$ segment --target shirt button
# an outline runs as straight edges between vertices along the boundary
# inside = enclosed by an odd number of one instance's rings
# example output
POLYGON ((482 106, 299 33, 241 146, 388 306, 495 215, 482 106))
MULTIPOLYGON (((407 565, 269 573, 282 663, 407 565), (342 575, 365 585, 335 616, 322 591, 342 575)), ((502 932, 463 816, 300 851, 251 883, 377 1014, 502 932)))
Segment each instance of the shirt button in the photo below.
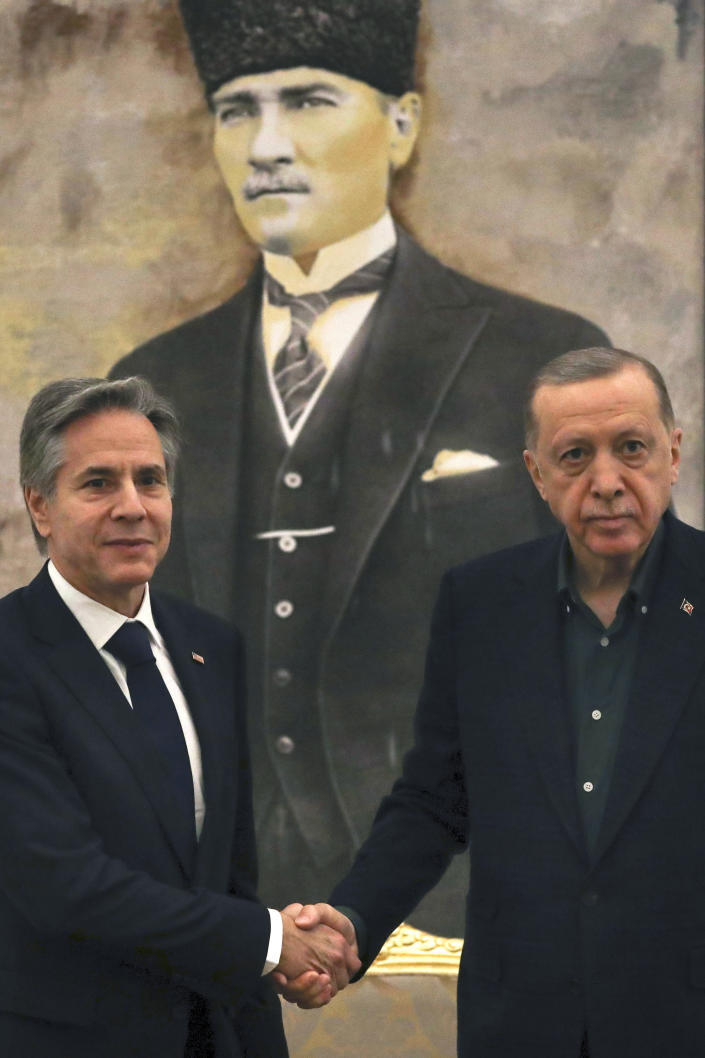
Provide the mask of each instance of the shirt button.
POLYGON ((610 641, 608 637, 607 636, 603 636, 600 640, 600 644, 603 648, 608 646, 610 641))
POLYGON ((284 474, 284 482, 285 486, 291 489, 296 489, 300 488, 303 482, 302 476, 297 472, 291 471, 284 474))
POLYGON ((292 679, 292 674, 287 668, 279 668, 273 671, 273 681, 277 687, 284 687, 291 683, 292 679))
POLYGON ((278 544, 279 548, 282 552, 289 553, 295 551, 298 545, 296 539, 290 535, 286 535, 279 538, 278 544))
POLYGON ((600 710, 596 709, 592 711, 591 715, 593 719, 597 721, 601 719, 602 718, 602 714, 600 710))
POLYGON ((294 608, 293 604, 288 600, 281 600, 276 603, 274 610, 277 617, 284 619, 290 617, 293 612, 294 608))
POLYGON ((583 790, 588 793, 593 791, 594 787, 592 782, 588 781, 587 781, 583 783, 583 790))
POLYGON ((278 752, 284 755, 289 755, 294 752, 295 746, 294 740, 290 736, 282 735, 276 739, 275 745, 278 752))
POLYGON ((648 611, 648 607, 646 605, 642 605, 641 609, 641 613, 645 615, 648 611))

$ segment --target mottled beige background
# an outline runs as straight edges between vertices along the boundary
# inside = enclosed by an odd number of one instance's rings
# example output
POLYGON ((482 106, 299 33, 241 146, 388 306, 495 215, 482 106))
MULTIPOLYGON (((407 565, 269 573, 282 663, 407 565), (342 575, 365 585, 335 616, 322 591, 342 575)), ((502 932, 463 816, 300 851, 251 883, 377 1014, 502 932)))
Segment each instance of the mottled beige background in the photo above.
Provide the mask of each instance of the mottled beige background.
POLYGON ((301 1010, 288 1004, 283 1007, 285 1031, 292 1058, 452 1058, 456 1050, 455 978, 440 976, 369 976, 340 993, 323 1011, 301 1010))
MULTIPOLYGON (((606 327, 614 343, 647 354, 663 367, 686 431, 686 456, 677 508, 691 522, 702 524, 702 0, 426 0, 426 122, 413 181, 398 189, 397 210, 425 245, 449 263, 470 274, 576 310, 606 327)), ((137 342, 225 298, 241 283, 252 261, 210 155, 210 125, 172 0, 0 0, 0 592, 22 583, 37 566, 15 482, 17 428, 27 399, 42 382, 67 374, 102 373, 137 342)))
MULTIPOLYGON (((395 209, 426 246, 450 264, 477 277, 571 308, 602 324, 615 343, 648 355, 664 369, 686 434, 685 465, 677 496, 679 514, 702 525, 703 398, 702 393, 702 0, 426 0, 426 121, 413 178, 398 189, 395 209)), ((210 123, 171 0, 0 0, 0 593, 25 581, 38 566, 15 482, 17 432, 26 401, 41 383, 66 374, 101 374, 123 353, 147 337, 224 299, 243 281, 252 260, 210 155, 210 123)), ((455 1036, 451 981, 418 978, 402 983, 374 978, 349 991, 323 1015, 286 1011, 294 1053, 321 1058, 341 1054, 448 1056, 455 1036)))

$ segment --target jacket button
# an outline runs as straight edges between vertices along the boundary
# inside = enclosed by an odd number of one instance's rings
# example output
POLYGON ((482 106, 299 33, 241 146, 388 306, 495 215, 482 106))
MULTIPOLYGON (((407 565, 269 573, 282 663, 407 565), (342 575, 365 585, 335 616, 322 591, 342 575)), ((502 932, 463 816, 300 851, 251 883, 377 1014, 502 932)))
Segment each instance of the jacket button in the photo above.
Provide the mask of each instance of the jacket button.
POLYGON ((599 901, 599 894, 593 890, 587 890, 582 894, 581 899, 582 904, 587 907, 594 907, 599 901))
POLYGON ((288 600, 280 600, 275 604, 274 611, 277 617, 284 619, 290 617, 294 610, 293 604, 288 600))
POLYGON ((282 735, 276 739, 275 745, 278 752, 284 755, 289 755, 294 752, 295 746, 294 740, 290 736, 282 735))
POLYGON ((289 535, 285 535, 280 537, 278 542, 278 546, 281 551, 286 553, 290 553, 296 550, 298 545, 294 536, 289 535))
POLYGON ((287 668, 278 668, 274 670, 272 678, 275 685, 279 687, 286 687, 292 680, 292 674, 287 668))
POLYGON ((300 488, 303 482, 302 476, 298 472, 290 471, 285 474, 283 479, 285 486, 291 489, 296 489, 300 488))

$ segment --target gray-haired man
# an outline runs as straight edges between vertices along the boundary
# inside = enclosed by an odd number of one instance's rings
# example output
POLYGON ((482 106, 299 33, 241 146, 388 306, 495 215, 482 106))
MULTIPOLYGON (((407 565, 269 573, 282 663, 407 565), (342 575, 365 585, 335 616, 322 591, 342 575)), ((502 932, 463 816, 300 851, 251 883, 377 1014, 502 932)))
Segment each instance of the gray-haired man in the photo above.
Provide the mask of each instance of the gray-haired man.
POLYGON ((241 647, 238 635, 218 618, 150 592, 149 580, 170 544, 171 484, 178 447, 177 423, 171 407, 142 379, 69 379, 47 385, 30 403, 21 434, 21 479, 35 534, 49 561, 31 584, 0 600, 0 941, 5 964, 0 979, 0 1050, 3 1054, 47 1058, 270 1058, 287 1055, 278 1001, 264 975, 276 966, 288 976, 310 967, 324 973, 322 999, 342 987, 359 963, 338 932, 326 930, 309 945, 290 917, 258 904, 241 647))
MULTIPOLYGON (((472 846, 472 889, 464 906, 467 926, 458 982, 458 1058, 700 1058, 705 1052, 705 578, 705 534, 679 521, 667 510, 679 471, 681 435, 663 379, 653 364, 628 352, 599 348, 565 353, 536 374, 529 394, 525 459, 531 481, 564 527, 560 533, 474 560, 447 572, 439 593, 416 720, 416 740, 399 781, 384 802, 354 866, 332 895, 356 917, 363 965, 373 959, 387 934, 440 874, 450 833, 469 830, 472 846)), ((325 920, 325 907, 307 910, 299 923, 325 920)), ((287 994, 307 1004, 305 989, 287 994)))

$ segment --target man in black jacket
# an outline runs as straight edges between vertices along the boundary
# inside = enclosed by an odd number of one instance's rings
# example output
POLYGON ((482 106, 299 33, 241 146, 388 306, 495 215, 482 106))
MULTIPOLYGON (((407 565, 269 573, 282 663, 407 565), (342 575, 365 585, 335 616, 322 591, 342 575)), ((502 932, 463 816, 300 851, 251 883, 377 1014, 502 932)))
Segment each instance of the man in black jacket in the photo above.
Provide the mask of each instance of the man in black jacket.
MULTIPOLYGON (((333 898, 356 918, 363 965, 367 966, 390 931, 436 880, 467 829, 471 842, 472 882, 458 986, 459 1058, 664 1058, 699 1058, 705 1051, 705 843, 705 534, 679 521, 667 510, 679 469, 681 436, 662 377, 650 363, 618 350, 594 349, 565 354, 538 372, 527 420, 526 465, 540 495, 565 527, 562 533, 478 559, 450 571, 443 581, 432 628, 413 748, 349 875, 334 889, 333 898)), ((326 919, 325 908, 307 909, 298 924, 326 919)))
POLYGON ((286 975, 310 965, 325 973, 325 999, 360 965, 336 932, 325 932, 309 946, 289 915, 266 909, 256 898, 256 863, 241 642, 231 626, 187 603, 149 592, 152 573, 168 548, 177 435, 174 413, 144 380, 69 379, 49 384, 33 399, 23 424, 20 473, 36 537, 49 560, 32 583, 0 600, 0 904, 0 1052, 24 1058, 286 1058, 280 1006, 266 975, 277 965, 286 975))

